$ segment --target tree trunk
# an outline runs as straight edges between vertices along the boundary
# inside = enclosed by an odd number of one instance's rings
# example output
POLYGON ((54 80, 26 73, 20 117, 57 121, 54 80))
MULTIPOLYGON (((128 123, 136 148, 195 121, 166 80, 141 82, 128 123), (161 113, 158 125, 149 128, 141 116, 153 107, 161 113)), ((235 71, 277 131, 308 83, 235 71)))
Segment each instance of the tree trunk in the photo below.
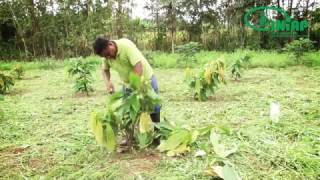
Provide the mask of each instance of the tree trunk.
POLYGON ((293 0, 290 0, 289 3, 288 7, 289 15, 290 16, 292 16, 292 10, 293 4, 293 0))
POLYGON ((33 0, 26 0, 27 7, 29 16, 29 20, 30 20, 32 26, 31 31, 31 35, 32 37, 30 38, 32 42, 31 41, 32 45, 33 56, 37 56, 35 55, 38 54, 36 51, 41 49, 41 47, 37 46, 39 38, 37 38, 37 33, 40 32, 40 28, 39 24, 38 19, 35 12, 36 12, 35 4, 33 0))
POLYGON ((172 0, 171 3, 172 3, 171 16, 171 24, 172 22, 171 29, 171 44, 172 54, 176 53, 175 52, 174 49, 175 43, 176 27, 176 18, 175 7, 174 0, 172 0))
POLYGON ((116 38, 122 38, 123 34, 122 29, 123 31, 122 23, 123 13, 122 4, 122 0, 118 0, 118 6, 116 16, 117 16, 116 19, 117 35, 118 37, 116 38))
POLYGON ((9 6, 11 13, 14 23, 15 27, 17 31, 18 36, 20 37, 22 42, 23 42, 24 49, 26 58, 28 58, 28 50, 25 39, 23 35, 22 29, 18 21, 12 8, 11 2, 10 4, 9 2, 9 6))

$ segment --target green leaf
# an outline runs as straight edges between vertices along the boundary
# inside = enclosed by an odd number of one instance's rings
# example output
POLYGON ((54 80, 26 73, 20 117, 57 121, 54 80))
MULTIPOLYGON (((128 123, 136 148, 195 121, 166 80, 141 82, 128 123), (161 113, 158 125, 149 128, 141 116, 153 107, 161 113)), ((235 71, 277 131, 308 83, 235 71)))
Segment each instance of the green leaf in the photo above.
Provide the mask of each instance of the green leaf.
POLYGON ((110 152, 115 150, 116 146, 116 140, 114 132, 110 124, 108 122, 106 125, 106 129, 104 130, 104 134, 106 137, 106 147, 109 152, 110 150, 110 152))
POLYGON ((145 133, 154 131, 153 130, 153 124, 151 118, 149 114, 144 112, 144 114, 143 112, 140 116, 139 125, 139 129, 140 133, 145 133))
POLYGON ((102 118, 101 114, 94 112, 91 115, 90 126, 92 130, 96 140, 99 145, 104 145, 106 144, 106 140, 104 136, 102 122, 102 118))
POLYGON ((200 137, 201 136, 202 136, 210 132, 210 130, 212 130, 214 126, 215 125, 210 125, 203 127, 199 129, 198 129, 200 137))
POLYGON ((171 157, 174 156, 180 155, 186 153, 188 151, 190 151, 190 149, 187 145, 187 143, 184 143, 180 145, 175 149, 171 150, 167 152, 167 155, 171 157))
POLYGON ((141 84, 141 79, 138 75, 134 73, 130 73, 129 78, 129 82, 131 87, 136 90, 140 88, 141 84))
POLYGON ((162 152, 170 150, 174 150, 175 149, 180 145, 184 143, 188 143, 187 144, 191 141, 192 136, 190 132, 190 131, 183 129, 179 129, 174 131, 173 131, 171 135, 167 140, 161 141, 161 143, 158 147, 161 153, 162 152))
POLYGON ((224 180, 239 180, 241 179, 237 174, 233 168, 227 165, 225 165, 222 170, 223 174, 223 176, 224 180))
POLYGON ((199 133, 199 131, 198 130, 194 130, 191 135, 191 142, 189 143, 193 143, 197 140, 199 133))
POLYGON ((224 158, 225 158, 232 154, 236 152, 238 148, 239 147, 235 146, 231 149, 229 150, 226 149, 224 145, 219 143, 220 139, 220 135, 216 133, 215 132, 213 128, 211 131, 210 137, 210 141, 213 147, 214 151, 219 157, 224 158))
POLYGON ((221 166, 214 166, 209 169, 205 171, 207 175, 214 177, 219 177, 225 180, 241 180, 241 178, 239 177, 234 169, 228 165, 224 165, 223 167, 221 166))
POLYGON ((153 138, 151 134, 149 133, 139 133, 138 136, 139 148, 141 149, 145 148, 150 145, 153 141, 153 138))
POLYGON ((138 112, 140 109, 140 103, 137 95, 135 94, 133 95, 131 95, 129 99, 129 103, 130 103, 132 108, 133 108, 135 112, 138 112))
POLYGON ((210 137, 210 141, 214 148, 215 147, 219 145, 219 138, 220 138, 219 134, 215 133, 215 130, 213 129, 211 129, 210 137))

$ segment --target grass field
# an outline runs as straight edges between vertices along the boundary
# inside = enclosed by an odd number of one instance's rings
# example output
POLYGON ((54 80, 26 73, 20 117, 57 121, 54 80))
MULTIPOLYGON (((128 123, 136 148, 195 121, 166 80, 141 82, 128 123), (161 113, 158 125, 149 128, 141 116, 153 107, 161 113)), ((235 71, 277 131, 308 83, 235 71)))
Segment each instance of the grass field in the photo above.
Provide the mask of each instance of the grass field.
MULTIPOLYGON (((94 85, 95 91, 88 97, 82 94, 76 94, 73 89, 73 79, 69 77, 61 64, 51 69, 49 65, 39 63, 36 68, 28 68, 23 80, 17 81, 14 87, 1 103, 1 107, 5 112, 4 117, 0 122, 0 179, 133 179, 211 179, 203 172, 210 166, 216 164, 217 158, 214 153, 208 154, 204 157, 194 157, 194 152, 209 144, 205 141, 199 141, 186 156, 173 158, 160 153, 156 150, 137 151, 129 154, 108 154, 105 149, 98 146, 88 126, 91 111, 103 109, 107 95, 98 69, 94 74, 95 81, 94 85)), ((220 88, 215 95, 206 102, 200 102, 194 101, 188 89, 187 85, 183 82, 184 74, 182 69, 155 69, 159 82, 161 95, 163 101, 162 116, 180 125, 187 125, 195 127, 211 124, 217 125, 222 135, 222 143, 228 147, 235 145, 239 146, 237 152, 230 156, 228 160, 243 179, 316 179, 320 177, 320 67, 295 66, 284 68, 279 67, 274 69, 261 67, 247 70, 239 81, 228 80, 228 84, 220 88), (281 117, 279 123, 275 124, 270 122, 269 115, 270 102, 279 102, 281 107, 281 117)), ((114 82, 119 82, 117 76, 113 76, 114 82)))

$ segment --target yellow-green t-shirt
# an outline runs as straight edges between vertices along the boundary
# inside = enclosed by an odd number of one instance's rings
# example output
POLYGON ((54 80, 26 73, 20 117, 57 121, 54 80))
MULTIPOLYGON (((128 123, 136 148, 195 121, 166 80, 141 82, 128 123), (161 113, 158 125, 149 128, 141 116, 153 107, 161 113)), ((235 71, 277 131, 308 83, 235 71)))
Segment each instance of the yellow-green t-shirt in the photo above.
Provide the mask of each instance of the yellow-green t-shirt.
POLYGON ((126 83, 130 82, 129 81, 129 76, 131 72, 134 72, 134 66, 139 62, 141 62, 143 67, 143 71, 142 76, 145 78, 150 79, 153 74, 153 70, 148 62, 133 42, 128 39, 125 38, 117 40, 114 40, 117 46, 117 53, 115 59, 103 59, 102 68, 105 69, 109 69, 111 68, 118 72, 120 78, 126 83))

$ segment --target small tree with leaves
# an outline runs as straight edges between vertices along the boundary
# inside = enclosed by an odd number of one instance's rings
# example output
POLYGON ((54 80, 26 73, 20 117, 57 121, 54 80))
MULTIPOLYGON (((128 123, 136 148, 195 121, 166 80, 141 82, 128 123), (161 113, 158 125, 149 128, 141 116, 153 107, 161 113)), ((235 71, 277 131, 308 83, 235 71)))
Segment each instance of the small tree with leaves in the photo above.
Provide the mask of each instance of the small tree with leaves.
POLYGON ((24 71, 23 67, 19 64, 18 64, 16 65, 15 65, 11 71, 11 75, 16 79, 21 80, 23 75, 24 75, 24 71))
POLYGON ((313 41, 309 40, 311 39, 306 39, 300 38, 299 40, 295 40, 288 44, 286 44, 285 50, 291 54, 294 58, 296 63, 301 64, 303 63, 302 58, 305 53, 311 51, 313 48, 313 41))
POLYGON ((14 79, 13 77, 2 72, 0 72, 0 94, 3 94, 8 93, 9 89, 13 86, 14 86, 14 79))
POLYGON ((132 146, 135 141, 141 149, 150 145, 155 137, 153 124, 149 114, 153 112, 155 105, 160 103, 159 97, 152 89, 149 81, 143 79, 132 73, 129 78, 130 90, 117 92, 109 96, 107 100, 106 111, 103 113, 99 113, 93 112, 90 123, 92 129, 98 144, 105 146, 110 151, 114 151, 116 147, 116 136, 117 132, 124 133, 132 146))
POLYGON ((213 61, 207 64, 202 68, 198 74, 193 73, 190 69, 187 68, 186 73, 186 80, 189 85, 193 91, 194 97, 197 100, 203 101, 207 100, 209 96, 215 93, 216 89, 218 89, 219 85, 225 83, 225 69, 224 64, 222 61, 218 60, 217 61, 213 61))
POLYGON ((68 69, 68 74, 76 77, 76 79, 74 87, 77 92, 85 92, 88 96, 90 91, 93 91, 92 84, 93 80, 92 76, 92 72, 94 69, 94 65, 93 65, 89 62, 85 62, 82 58, 79 58, 72 60, 71 66, 68 69))
POLYGON ((241 78, 241 74, 243 70, 243 68, 247 68, 250 62, 250 59, 251 57, 247 55, 244 56, 234 61, 231 65, 231 71, 232 77, 236 80, 240 79, 241 78))
POLYGON ((189 43, 182 45, 177 46, 176 49, 176 50, 180 55, 179 59, 177 61, 178 66, 181 67, 189 67, 196 63, 197 61, 195 54, 199 51, 201 46, 199 43, 195 42, 189 42, 189 43))

